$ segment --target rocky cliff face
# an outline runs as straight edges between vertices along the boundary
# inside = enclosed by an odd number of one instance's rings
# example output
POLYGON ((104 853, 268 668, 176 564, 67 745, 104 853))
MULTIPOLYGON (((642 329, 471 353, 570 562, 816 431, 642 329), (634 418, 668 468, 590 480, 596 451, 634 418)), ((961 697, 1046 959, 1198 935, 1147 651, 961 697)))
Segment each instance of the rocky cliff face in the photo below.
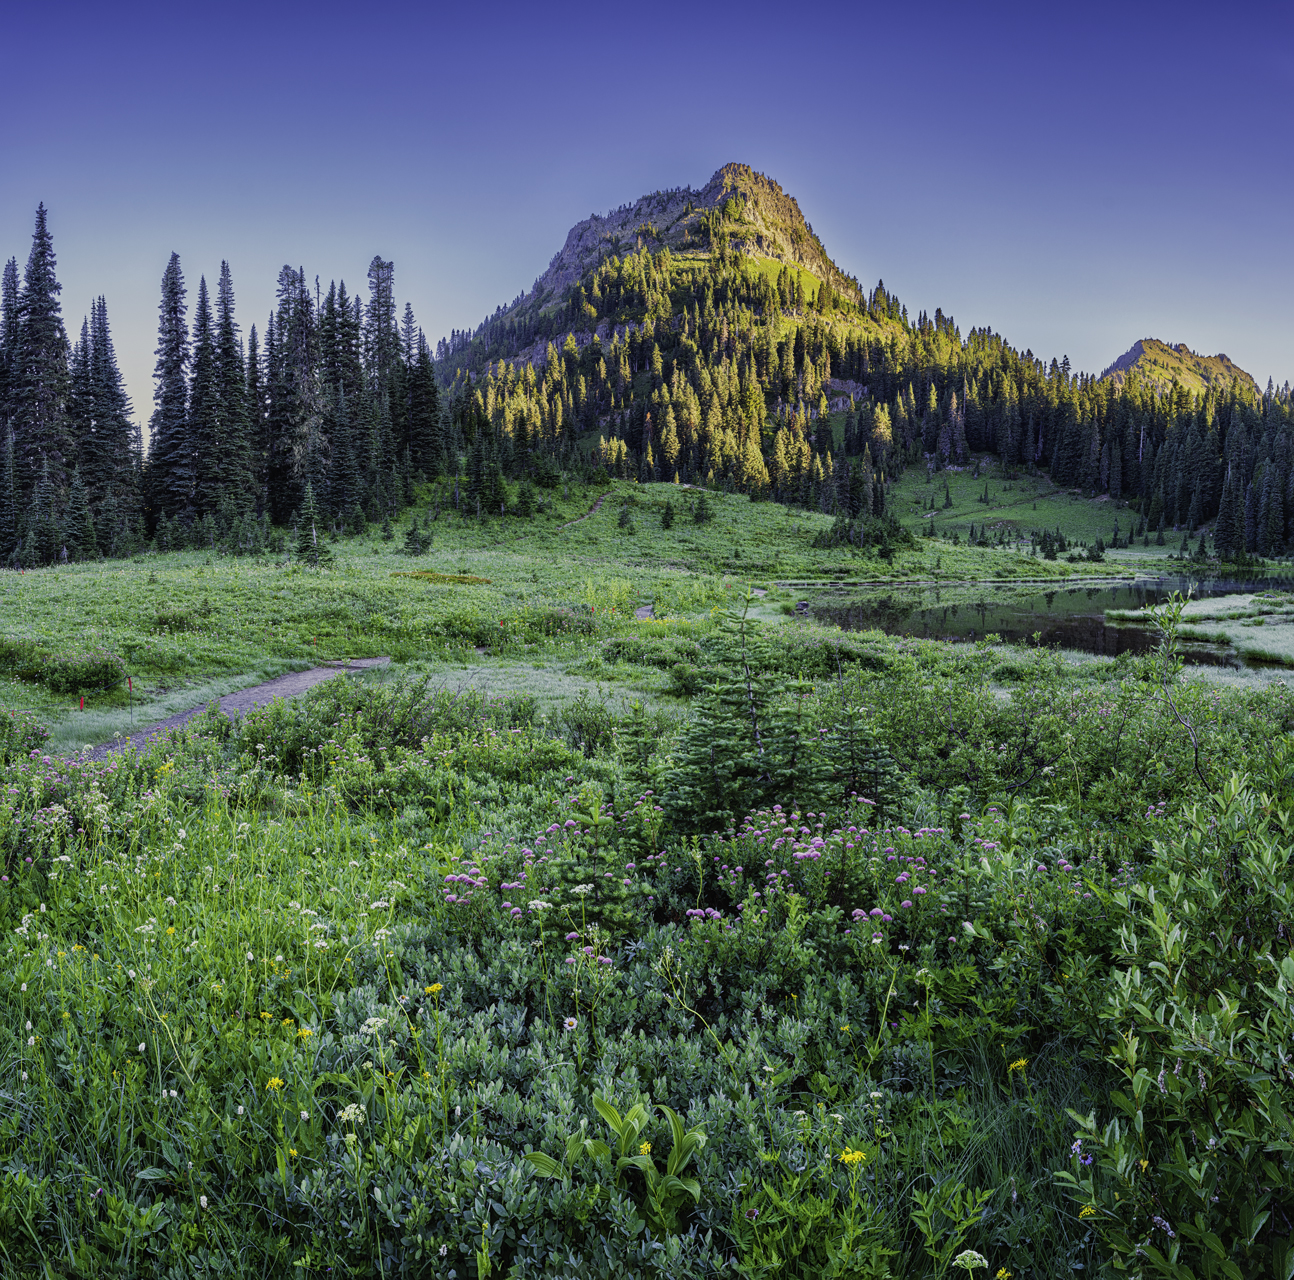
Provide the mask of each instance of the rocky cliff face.
POLYGON ((744 164, 725 164, 699 191, 688 187, 652 193, 605 215, 594 215, 570 229, 565 244, 521 303, 540 297, 556 300, 604 257, 622 256, 643 247, 654 252, 666 248, 679 253, 710 250, 713 239, 723 238, 731 249, 753 256, 795 264, 830 282, 834 289, 856 299, 858 288, 833 264, 794 200, 775 182, 744 164))

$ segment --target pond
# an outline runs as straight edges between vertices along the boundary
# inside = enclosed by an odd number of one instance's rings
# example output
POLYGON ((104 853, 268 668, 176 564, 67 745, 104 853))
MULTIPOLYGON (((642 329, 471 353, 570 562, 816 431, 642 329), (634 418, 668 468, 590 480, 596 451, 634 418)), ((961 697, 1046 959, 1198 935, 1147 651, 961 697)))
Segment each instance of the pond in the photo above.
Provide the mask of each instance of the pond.
MULTIPOLYGON (((1215 576, 1178 575, 1052 584, 958 584, 889 588, 845 598, 820 595, 810 603, 813 616, 851 630, 878 629, 890 634, 952 640, 975 640, 994 633, 1006 641, 1025 641, 1113 657, 1123 653, 1145 653, 1155 648, 1159 640, 1154 627, 1106 624, 1106 609, 1133 610, 1167 601, 1175 591, 1191 591, 1195 599, 1264 591, 1294 589, 1294 575, 1215 576)), ((1226 646, 1184 642, 1183 657, 1192 662, 1239 665, 1241 660, 1226 646)))

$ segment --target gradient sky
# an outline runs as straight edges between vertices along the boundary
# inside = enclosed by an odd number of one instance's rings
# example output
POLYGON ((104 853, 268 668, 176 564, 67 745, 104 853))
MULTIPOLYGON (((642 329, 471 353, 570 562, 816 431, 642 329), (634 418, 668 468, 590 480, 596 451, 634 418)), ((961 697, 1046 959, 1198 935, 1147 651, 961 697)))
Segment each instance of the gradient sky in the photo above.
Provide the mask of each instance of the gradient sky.
POLYGON ((703 184, 727 160, 747 162, 793 193, 836 262, 869 286, 879 277, 915 312, 942 306, 963 328, 988 324, 1016 345, 1096 373, 1144 335, 1228 354, 1260 381, 1294 379, 1294 8, 1287 4, 879 5, 291 4, 57 4, 8 10, 0 102, 0 255, 26 261, 36 203, 49 206, 68 330, 74 336, 93 296, 103 293, 137 416, 150 415, 159 280, 171 250, 179 252, 193 300, 201 273, 213 284, 223 257, 231 262, 241 326, 263 325, 283 263, 360 288, 374 253, 395 261, 398 304, 410 301, 429 339, 472 324, 531 285, 576 221, 662 187, 703 184))

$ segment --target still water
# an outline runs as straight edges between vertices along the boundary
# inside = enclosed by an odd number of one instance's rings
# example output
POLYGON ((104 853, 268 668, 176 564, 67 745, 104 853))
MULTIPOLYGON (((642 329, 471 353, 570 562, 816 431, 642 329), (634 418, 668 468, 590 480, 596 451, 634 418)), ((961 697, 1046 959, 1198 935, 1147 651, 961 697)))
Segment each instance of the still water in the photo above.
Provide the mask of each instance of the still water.
MULTIPOLYGON (((1106 625, 1104 614, 1107 609, 1132 610, 1166 601, 1173 592, 1191 590, 1196 599, 1243 593, 1294 589, 1294 576, 1208 577, 1180 575, 1062 585, 1015 586, 1001 585, 930 587, 901 587, 846 599, 821 596, 811 603, 814 616, 852 630, 878 629, 891 634, 955 640, 975 640, 993 632, 1008 641, 1034 640, 1043 645, 1079 650, 1113 657, 1125 652, 1140 653, 1153 649, 1159 641, 1153 627, 1106 625)), ((1238 663, 1234 654, 1213 645, 1183 645, 1183 656, 1194 662, 1238 663)))

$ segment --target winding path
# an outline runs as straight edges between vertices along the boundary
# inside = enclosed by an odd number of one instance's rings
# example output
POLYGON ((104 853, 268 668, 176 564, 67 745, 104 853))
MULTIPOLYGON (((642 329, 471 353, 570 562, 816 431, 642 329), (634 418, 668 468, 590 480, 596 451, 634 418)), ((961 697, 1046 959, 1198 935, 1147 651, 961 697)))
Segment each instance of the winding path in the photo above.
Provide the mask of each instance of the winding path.
MULTIPOLYGON (((294 697, 321 683, 347 671, 355 671, 389 664, 391 658, 383 656, 327 664, 299 672, 291 672, 266 682, 225 695, 219 701, 221 711, 231 719, 256 707, 266 705, 278 698, 294 697)), ((140 750, 166 733, 181 727, 205 709, 205 704, 174 715, 140 730, 128 738, 96 746, 85 759, 96 760, 104 758, 113 751, 128 748, 140 750)))
POLYGON ((586 520, 595 514, 600 508, 605 500, 607 493, 603 492, 585 514, 572 520, 566 522, 558 526, 559 531, 572 525, 586 520))

